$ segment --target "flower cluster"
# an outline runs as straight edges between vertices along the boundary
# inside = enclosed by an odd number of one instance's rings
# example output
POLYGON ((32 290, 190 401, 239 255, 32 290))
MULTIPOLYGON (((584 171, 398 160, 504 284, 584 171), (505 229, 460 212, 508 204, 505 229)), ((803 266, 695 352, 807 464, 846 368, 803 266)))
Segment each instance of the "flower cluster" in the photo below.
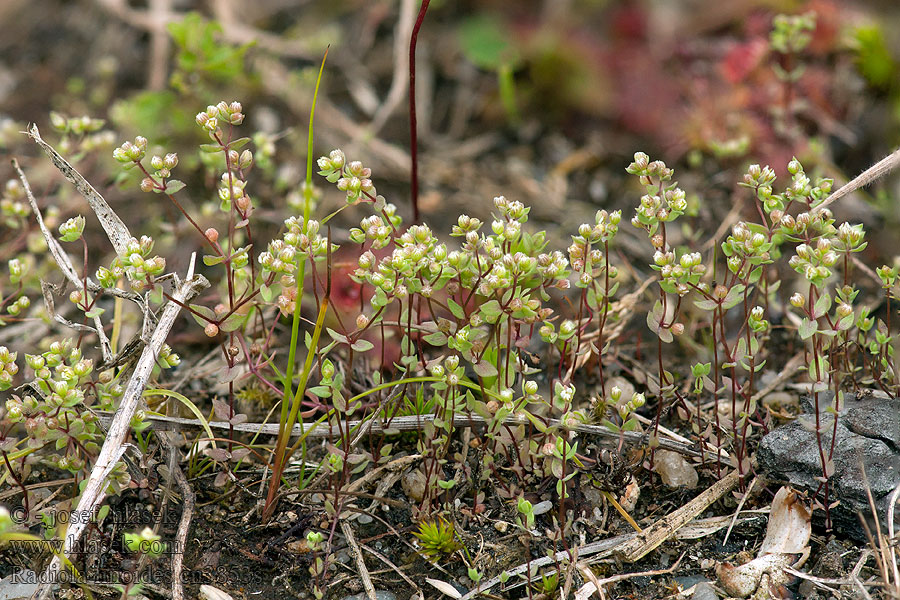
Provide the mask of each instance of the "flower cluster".
POLYGON ((92 150, 112 145, 114 141, 114 135, 111 131, 103 130, 104 120, 87 116, 69 117, 57 112, 50 112, 50 123, 52 127, 62 134, 59 146, 60 151, 64 153, 75 152, 88 152, 92 150))
POLYGON ((371 180, 371 169, 367 168, 359 161, 347 162, 344 154, 339 148, 331 152, 328 157, 320 157, 317 162, 319 169, 318 174, 323 176, 330 182, 335 184, 339 190, 346 192, 346 202, 351 205, 361 200, 377 201, 377 193, 374 185, 371 180))
POLYGON ((832 275, 832 268, 838 260, 838 254, 832 248, 832 241, 825 237, 820 237, 813 247, 803 242, 795 248, 795 254, 789 259, 789 265, 813 284, 819 287, 832 275))
MULTIPOLYGON (((393 232, 400 227, 402 220, 396 212, 396 205, 389 203, 383 203, 380 214, 376 213, 362 219, 359 228, 351 228, 349 233, 351 241, 358 244, 363 244, 371 241, 373 251, 387 247, 391 242, 393 232)), ((381 203, 377 202, 376 207, 381 203)))
POLYGON ((641 183, 645 186, 647 193, 641 197, 640 203, 632 220, 632 224, 636 227, 644 229, 651 237, 656 248, 661 248, 664 240, 655 236, 660 224, 673 221, 683 214, 687 207, 686 193, 674 184, 664 187, 664 182, 670 181, 675 171, 667 167, 663 161, 650 161, 648 155, 642 152, 634 154, 634 161, 625 169, 628 173, 638 176, 641 183))
POLYGON ((69 219, 59 226, 60 240, 67 242, 73 242, 81 238, 85 225, 85 218, 80 215, 69 219))
POLYGON ((764 310, 762 306, 755 306, 750 312, 748 316, 747 323, 750 330, 755 334, 767 332, 771 324, 764 318, 764 310))
MULTIPOLYGON (((603 260, 604 256, 603 250, 594 246, 606 245, 613 240, 618 232, 618 225, 621 220, 621 211, 615 211, 611 214, 604 210, 596 212, 594 226, 584 223, 579 227, 578 234, 572 238, 573 242, 568 249, 569 259, 573 268, 579 275, 576 285, 582 288, 588 287, 598 280, 607 266, 603 260)), ((617 271, 612 266, 609 274, 614 280, 617 271)))
POLYGON ((8 314, 11 316, 17 316, 23 311, 27 309, 30 305, 30 300, 27 296, 23 295, 14 301, 8 304, 6 309, 8 314))
POLYGON ((757 200, 761 203, 766 213, 771 215, 775 211, 782 211, 772 216, 774 222, 778 222, 783 214, 784 207, 784 199, 782 195, 773 193, 773 187, 776 177, 774 170, 768 165, 762 167, 758 164, 751 164, 742 181, 738 182, 738 186, 752 188, 755 192, 757 200))
MULTIPOLYGON (((55 467, 68 470, 74 473, 84 468, 87 460, 99 451, 99 442, 103 436, 94 414, 84 410, 84 393, 82 386, 88 379, 93 369, 92 360, 82 358, 81 350, 75 347, 71 340, 53 342, 47 352, 39 355, 25 355, 26 364, 34 371, 33 387, 38 391, 38 396, 27 395, 24 399, 14 396, 6 402, 7 419, 13 423, 22 423, 28 435, 28 447, 35 448, 53 443, 58 454, 51 455, 48 459, 55 467)), ((4 354, 0 350, 0 361, 4 354)))
MULTIPOLYGON (((265 278, 279 277, 281 292, 276 303, 284 314, 291 314, 295 307, 297 293, 295 275, 300 260, 324 260, 328 251, 327 239, 319 234, 320 225, 318 221, 310 219, 306 221, 301 217, 292 216, 284 221, 286 231, 282 237, 271 241, 267 250, 259 255, 258 261, 262 268, 262 273, 265 278)), ((236 263, 232 258, 233 265, 238 268, 244 265, 240 262, 236 263)))
POLYGON ((6 346, 0 346, 0 391, 9 389, 12 386, 13 378, 18 372, 18 367, 15 361, 17 357, 17 352, 10 352, 6 346))
MULTIPOLYGON (((784 191, 784 199, 789 203, 796 201, 806 204, 811 208, 815 208, 825 200, 830 193, 833 185, 833 180, 829 178, 818 178, 814 185, 806 174, 802 165, 798 159, 794 158, 788 163, 787 170, 792 176, 791 185, 784 191)), ((831 213, 826 209, 821 209, 825 212, 831 213)))
POLYGON ((761 271, 758 266, 772 262, 771 251, 774 245, 765 226, 757 223, 749 223, 740 221, 733 226, 731 234, 721 246, 724 254, 726 256, 728 269, 741 280, 755 282, 759 277, 761 271))
POLYGON ((195 120, 198 125, 208 132, 210 138, 217 141, 221 141, 223 132, 220 127, 221 124, 239 125, 243 122, 244 116, 241 103, 236 101, 231 102, 230 104, 221 101, 216 105, 209 105, 206 110, 197 114, 195 120))
POLYGON ((29 261, 25 259, 16 257, 18 258, 13 258, 8 261, 8 268, 10 276, 10 282, 15 285, 21 281, 29 271, 29 261))
MULTIPOLYGON (((443 244, 439 244, 428 225, 413 225, 401 235, 393 239, 394 247, 391 253, 378 261, 371 250, 364 251, 358 260, 358 268, 352 275, 357 282, 367 282, 375 288, 375 294, 370 301, 376 310, 388 304, 390 296, 403 301, 411 294, 419 293, 428 298, 445 285, 453 273, 449 265, 447 247, 443 244)), ((373 242, 373 248, 377 249, 381 247, 376 238, 373 242)))
POLYGON ((800 52, 808 46, 812 38, 812 34, 816 28, 816 14, 813 10, 799 15, 793 15, 777 14, 773 20, 773 29, 770 34, 770 43, 772 48, 778 52, 784 54, 800 52))
POLYGON ((654 264, 650 265, 653 269, 659 271, 662 279, 660 286, 665 292, 676 293, 680 296, 684 296, 699 285, 701 278, 706 271, 706 267, 702 263, 702 258, 699 252, 685 253, 676 260, 676 253, 671 250, 666 251, 656 250, 653 258, 654 264))
POLYGON ((26 198, 24 189, 19 181, 14 179, 9 179, 5 185, 2 195, 0 195, 0 218, 5 226, 16 229, 21 227, 24 223, 25 219, 30 213, 30 208, 26 198))
POLYGON ((854 253, 859 252, 865 249, 868 243, 864 241, 865 232, 862 224, 851 225, 847 222, 843 222, 838 228, 833 244, 835 251, 843 253, 854 253))
POLYGON ((113 156, 115 160, 123 164, 124 168, 128 169, 140 162, 144 158, 148 144, 148 139, 142 136, 137 136, 132 143, 127 141, 113 151, 113 156))
POLYGON ((159 256, 150 256, 153 248, 154 242, 150 236, 142 236, 139 240, 132 238, 128 243, 124 254, 116 257, 109 268, 101 267, 96 272, 97 279, 104 288, 113 288, 119 278, 126 276, 135 291, 141 291, 157 277, 164 273, 166 265, 165 259, 159 256))
POLYGON ((168 152, 165 156, 153 155, 150 161, 150 165, 154 172, 141 180, 141 190, 145 192, 165 193, 173 193, 178 190, 172 187, 166 180, 171 176, 171 170, 177 166, 178 162, 177 154, 168 152))

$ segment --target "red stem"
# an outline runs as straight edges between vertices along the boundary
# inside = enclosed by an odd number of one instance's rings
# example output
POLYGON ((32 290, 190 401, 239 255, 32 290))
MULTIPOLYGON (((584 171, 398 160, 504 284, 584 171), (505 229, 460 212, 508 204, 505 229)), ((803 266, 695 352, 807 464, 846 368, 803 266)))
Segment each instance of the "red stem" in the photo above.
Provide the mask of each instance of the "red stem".
POLYGON ((413 223, 419 223, 417 144, 417 126, 415 96, 415 53, 418 34, 426 14, 430 0, 423 0, 411 35, 409 54, 409 105, 410 129, 411 175, 411 200, 413 212, 413 223))

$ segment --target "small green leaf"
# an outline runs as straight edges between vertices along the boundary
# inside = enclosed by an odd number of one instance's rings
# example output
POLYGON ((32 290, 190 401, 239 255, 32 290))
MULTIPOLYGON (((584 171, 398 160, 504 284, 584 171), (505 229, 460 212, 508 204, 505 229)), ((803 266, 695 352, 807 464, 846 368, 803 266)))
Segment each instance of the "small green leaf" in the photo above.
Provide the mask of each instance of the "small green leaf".
POLYGON ((220 330, 227 332, 235 331, 243 326, 246 322, 249 316, 249 313, 245 314, 234 313, 228 317, 221 323, 219 325, 220 330))
POLYGON ((349 340, 346 335, 340 333, 330 328, 326 327, 326 330, 331 337, 336 341, 340 343, 349 344, 349 340))
POLYGON ((500 304, 495 298, 481 305, 480 311, 485 320, 490 323, 495 323, 502 312, 500 304))
POLYGON ((243 137, 233 141, 228 144, 228 148, 231 150, 237 150, 239 149, 251 141, 249 137, 243 137))
POLYGON ((706 299, 698 300, 694 302, 695 306, 705 311, 711 311, 715 309, 716 305, 715 301, 706 299))
POLYGON ((192 316, 198 324, 204 327, 211 321, 215 321, 216 317, 214 311, 207 307, 197 304, 189 305, 192 310, 191 314, 192 316), (208 318, 209 321, 198 316, 201 315, 208 318))
POLYGON ((329 386, 322 385, 309 388, 309 392, 320 398, 327 398, 331 396, 332 392, 331 388, 329 386))
POLYGON ((498 375, 498 371, 494 365, 487 361, 482 360, 472 365, 474 372, 484 378, 495 377, 498 375))
POLYGON ((358 339, 351 345, 351 349, 357 352, 366 352, 374 348, 374 344, 368 340, 362 339, 358 339))
POLYGON ((203 257, 203 261, 206 266, 212 266, 223 263, 225 259, 225 256, 204 255, 203 257))
POLYGON ((427 335, 423 337, 423 340, 432 345, 437 346, 441 346, 445 345, 448 339, 444 333, 440 332, 436 332, 427 335))
POLYGON ((207 153, 212 153, 221 152, 225 149, 218 144, 201 144, 200 147, 201 151, 207 153))
POLYGON ((817 319, 827 313, 831 306, 832 300, 831 296, 827 292, 824 293, 817 299, 813 308, 813 318, 817 319))
POLYGON ((826 359, 822 356, 818 356, 816 359, 812 360, 808 366, 808 372, 810 380, 814 382, 825 383, 828 372, 828 367, 826 359))
POLYGON ((99 307, 95 307, 87 312, 86 311, 85 316, 92 319, 101 315, 105 312, 105 309, 99 307))
POLYGON ((723 302, 723 308, 727 310, 737 305, 742 299, 742 295, 745 289, 745 286, 741 284, 737 284, 730 289, 723 302))
POLYGON ((447 300, 449 308, 452 314, 458 319, 465 319, 465 312, 463 308, 451 298, 448 298, 447 300))
POLYGON ((798 329, 799 336, 804 340, 808 339, 817 332, 817 321, 812 321, 808 318, 804 316, 798 329))
POLYGON ((186 187, 186 184, 179 180, 171 179, 167 181, 165 189, 165 193, 169 195, 173 195, 185 187, 186 187))

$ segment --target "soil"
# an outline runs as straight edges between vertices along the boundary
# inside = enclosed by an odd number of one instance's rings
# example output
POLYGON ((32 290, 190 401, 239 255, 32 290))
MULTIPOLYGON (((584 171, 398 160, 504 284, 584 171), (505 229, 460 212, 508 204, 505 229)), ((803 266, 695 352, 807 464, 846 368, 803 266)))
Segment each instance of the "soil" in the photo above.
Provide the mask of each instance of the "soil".
MULTIPOLYGON (((461 212, 489 220, 493 197, 501 193, 532 206, 530 226, 547 229, 551 247, 566 248, 574 231, 601 207, 630 215, 640 193, 623 172, 636 149, 663 156, 679 170, 680 186, 707 193, 670 242, 699 249, 732 210, 753 217, 751 201, 732 192, 745 164, 740 159, 713 157, 710 141, 722 132, 697 131, 689 138, 682 127, 721 124, 729 112, 749 117, 753 155, 782 168, 791 155, 811 152, 806 136, 782 138, 757 123, 766 111, 736 98, 747 91, 737 86, 723 92, 722 106, 703 102, 704 87, 720 81, 709 74, 733 63, 723 47, 751 50, 771 22, 770 3, 742 2, 731 12, 692 9, 717 3, 677 2, 666 10, 652 3, 607 2, 602 7, 557 9, 554 3, 435 3, 421 31, 421 81, 429 100, 423 110, 420 204, 424 219, 445 233, 461 212), (520 118, 509 122, 497 96, 496 73, 475 67, 458 52, 456 30, 473 17, 499 13, 529 65, 519 69, 520 118), (549 32, 555 51, 537 52, 540 31, 549 32), (580 92, 562 86, 571 67, 580 92)), ((410 215, 406 112, 401 105, 368 147, 361 134, 352 141, 353 121, 366 122, 364 94, 385 97, 393 70, 392 47, 397 6, 386 2, 254 2, 251 16, 240 2, 149 1, 130 8, 127 3, 51 0, 38 4, 20 0, 0 6, 0 21, 12 25, 0 41, 0 116, 48 128, 49 111, 106 116, 116 100, 144 92, 156 69, 175 72, 174 58, 154 60, 153 29, 134 16, 149 8, 195 9, 220 19, 234 13, 226 32, 248 42, 255 38, 239 27, 243 22, 270 36, 248 52, 248 80, 194 89, 190 114, 219 99, 240 98, 271 131, 286 131, 287 141, 277 149, 289 184, 262 183, 260 218, 278 224, 285 188, 298 184, 302 170, 294 157, 304 154, 307 99, 275 87, 280 75, 317 65, 321 53, 316 36, 334 36, 322 120, 317 122, 317 151, 339 146, 362 152, 378 177, 379 190, 410 215)), ((354 551, 327 512, 335 500, 330 478, 320 478, 312 491, 286 485, 272 522, 261 524, 259 513, 269 475, 258 460, 247 460, 226 486, 216 485, 217 471, 202 472, 188 457, 191 438, 175 447, 197 500, 187 544, 182 551, 187 597, 197 597, 201 584, 212 585, 238 599, 312 598, 310 568, 322 554, 309 548, 305 536, 310 527, 329 531, 333 561, 323 582, 327 598, 365 597, 354 551)), ((714 463, 701 464, 695 489, 669 488, 650 469, 652 457, 635 444, 621 448, 588 434, 580 434, 581 448, 590 455, 604 453, 613 464, 578 473, 572 497, 560 507, 553 478, 518 482, 513 472, 477 491, 464 471, 455 473, 462 484, 439 498, 473 564, 488 579, 561 550, 633 532, 598 489, 621 499, 629 483, 641 491, 629 514, 642 528, 673 512, 718 481, 714 463), (534 504, 550 500, 552 509, 538 516, 531 536, 518 527, 513 484, 534 504), (555 539, 560 520, 570 523, 564 541, 555 539)), ((667 573, 624 578, 605 589, 610 598, 688 597, 683 591, 704 580, 717 584, 715 566, 723 562, 743 563, 755 556, 767 529, 765 511, 781 484, 760 471, 698 515, 699 520, 732 515, 742 500, 742 513, 732 529, 718 525, 692 539, 670 540, 632 565, 610 555, 591 565, 597 578, 674 569, 667 573)), ((849 14, 895 19, 897 7, 845 6, 823 0, 807 3, 822 14, 808 86, 819 120, 801 123, 804 133, 824 138, 831 167, 851 172, 882 156, 898 127, 872 128, 867 114, 889 115, 890 92, 873 89, 854 71, 829 30, 849 14)), ((423 515, 397 478, 391 486, 365 488, 343 505, 375 588, 400 600, 442 597, 426 579, 442 580, 462 593, 474 589, 461 550, 429 562, 419 551, 413 535, 423 515)), ((88 554, 75 563, 87 575, 125 578, 144 566, 146 598, 171 597, 171 563, 165 558, 140 566, 121 548, 121 532, 133 530, 155 511, 162 515, 159 534, 173 540, 184 500, 170 478, 164 450, 155 445, 134 470, 132 488, 112 499, 110 517, 87 533, 88 554)), ((173 375, 206 411, 218 388, 214 348, 186 318, 168 341, 181 353, 185 365, 173 375)), ((642 389, 655 369, 655 343, 642 321, 651 295, 644 295, 612 352, 606 377, 618 377, 642 389)), ((804 572, 827 580, 848 577, 867 545, 816 526, 804 572)), ((619 250, 624 289, 649 277, 647 240, 625 222, 619 250)), ((764 378, 774 378, 801 347, 775 322, 764 378)), ((448 456, 463 455, 470 473, 479 471, 483 429, 459 427, 448 456)), ((49 555, 0 549, 0 579, 22 569, 42 570, 49 555)), ((114 207, 130 206, 129 223, 158 217, 158 209, 128 204, 134 196, 104 180, 102 190, 114 207)), ((368 437, 371 449, 393 443, 392 461, 417 453, 416 434, 368 437)), ((40 172, 42 159, 32 146, 2 135, 0 150, 19 157, 25 168, 40 172)), ((748 439, 754 448, 766 429, 797 416, 800 407, 774 405, 748 439)), ((540 590, 540 578, 534 588, 494 586, 487 598, 557 598, 561 592, 540 590)), ((47 483, 36 498, 74 496, 72 482, 56 486, 60 473, 36 471, 29 481, 47 483)), ((890 236, 876 230, 864 262, 881 265, 894 250, 890 236)), ((689 374, 696 347, 673 344, 666 369, 689 374)), ((836 210, 860 215, 890 231, 898 216, 851 204, 836 210)), ((600 385, 595 371, 578 372, 579 408, 587 408, 600 385)), ((852 592, 823 591, 807 581, 795 580, 786 587, 796 597, 825 599, 852 592)), ((664 414, 662 425, 695 441, 689 422, 676 409, 664 414)), ((242 407, 254 422, 269 409, 264 393, 242 407)), ((110 586, 90 584, 94 598, 120 597, 110 586)), ((337 239, 358 223, 342 216, 334 221, 337 239)), ((329 191, 319 207, 326 215, 343 200, 329 191)), ((572 581, 558 583, 572 593, 587 581, 572 569, 572 581)), ((799 395, 784 382, 775 390, 794 403, 799 395)), ((59 597, 82 598, 89 590, 74 588, 59 592, 59 597)), ((870 560, 858 575, 862 581, 878 576, 870 560)), ((104 168, 89 161, 81 167, 89 179, 104 168)), ((318 445, 308 458, 310 465, 325 454, 318 445)), ((650 402, 641 415, 653 420, 656 406, 650 402)), ((190 146, 175 131, 169 143, 190 146)), ((285 475, 295 482, 299 465, 285 475)), ((0 500, 11 501, 7 483, 0 500)))

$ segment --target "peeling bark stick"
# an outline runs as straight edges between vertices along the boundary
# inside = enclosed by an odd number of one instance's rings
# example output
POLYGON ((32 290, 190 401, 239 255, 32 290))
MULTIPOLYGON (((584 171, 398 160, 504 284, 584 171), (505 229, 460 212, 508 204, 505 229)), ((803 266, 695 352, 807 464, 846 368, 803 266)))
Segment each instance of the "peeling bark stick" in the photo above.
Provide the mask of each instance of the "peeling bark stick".
MULTIPOLYGON (((181 305, 186 303, 209 285, 205 277, 193 274, 194 257, 193 255, 186 280, 178 286, 171 301, 165 307, 149 342, 144 348, 109 427, 109 431, 74 512, 72 521, 67 529, 63 553, 67 558, 71 555, 90 520, 105 497, 106 480, 125 450, 125 439, 130 430, 130 424, 161 348, 181 309, 181 305)), ((54 556, 32 598, 38 600, 47 599, 53 582, 58 580, 62 562, 59 556, 54 556)))
POLYGON ((121 256, 127 254, 127 245, 131 238, 129 230, 104 199, 82 175, 76 170, 51 146, 41 138, 37 126, 32 124, 27 133, 42 149, 61 173, 79 192, 86 200, 99 219, 117 254, 121 256))
MULTIPOLYGON (((28 181, 17 160, 13 159, 11 164, 17 173, 22 184, 34 215, 52 256, 57 265, 67 279, 78 289, 82 284, 69 257, 64 251, 59 243, 49 230, 44 221, 28 181)), ((88 328, 98 335, 104 361, 112 360, 112 355, 110 343, 104 331, 102 322, 98 314, 93 319, 96 328, 88 328)), ((49 291, 42 281, 42 289, 48 311, 53 318, 68 326, 73 326, 55 312, 49 291)))

